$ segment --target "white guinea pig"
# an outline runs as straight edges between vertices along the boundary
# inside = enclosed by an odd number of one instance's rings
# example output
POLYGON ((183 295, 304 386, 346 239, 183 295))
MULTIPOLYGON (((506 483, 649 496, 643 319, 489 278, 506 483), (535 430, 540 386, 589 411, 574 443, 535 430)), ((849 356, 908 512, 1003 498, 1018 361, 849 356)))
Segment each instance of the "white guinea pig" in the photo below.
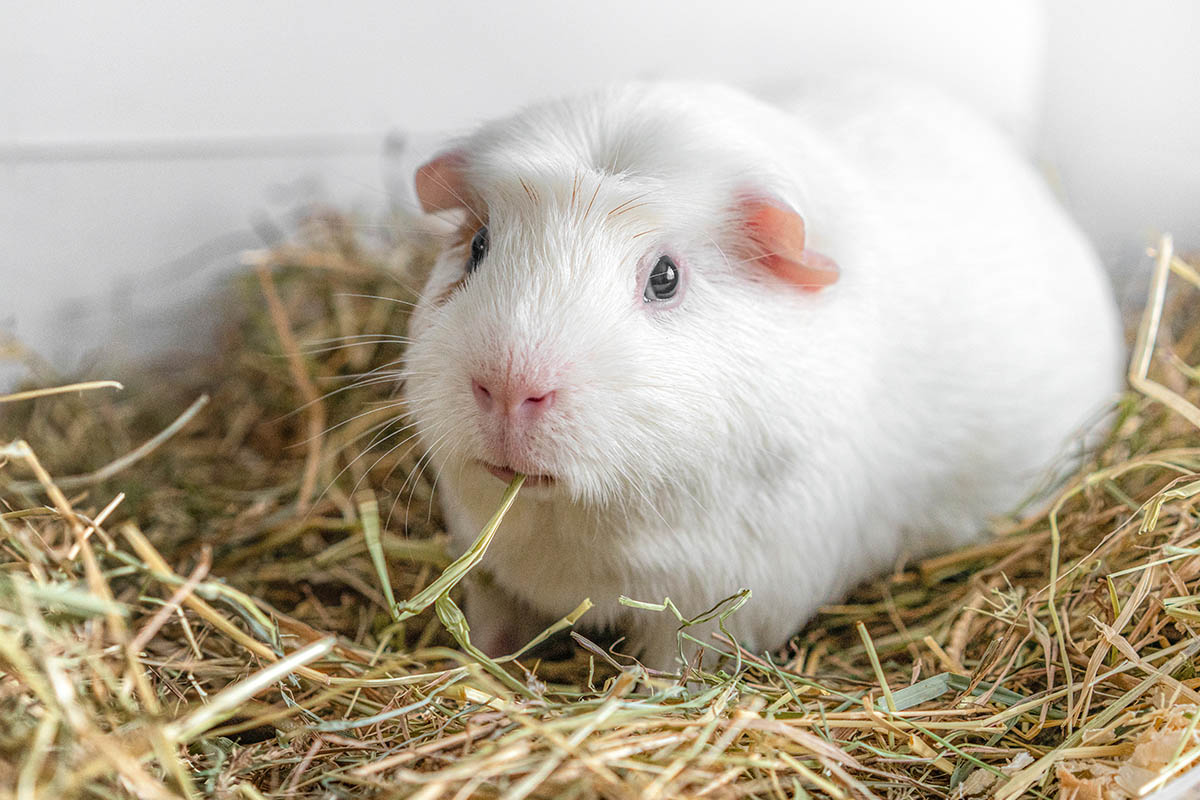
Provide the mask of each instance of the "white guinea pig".
POLYGON ((465 603, 473 640, 488 653, 510 652, 589 596, 596 606, 583 622, 621 631, 649 666, 668 668, 680 652, 674 616, 630 609, 617 599, 671 600, 689 617, 748 587, 754 596, 729 621, 733 634, 751 651, 780 647, 820 606, 897 560, 968 542, 1025 496, 1085 421, 1117 393, 1122 355, 1117 316, 1107 280, 1090 248, 1032 169, 989 126, 949 100, 923 89, 860 82, 828 87, 780 110, 728 88, 677 84, 633 84, 535 106, 484 126, 420 169, 415 179, 422 208, 462 223, 436 262, 412 319, 403 380, 410 410, 433 470, 451 538, 461 550, 475 538, 516 471, 529 476, 479 569, 468 578, 465 603))

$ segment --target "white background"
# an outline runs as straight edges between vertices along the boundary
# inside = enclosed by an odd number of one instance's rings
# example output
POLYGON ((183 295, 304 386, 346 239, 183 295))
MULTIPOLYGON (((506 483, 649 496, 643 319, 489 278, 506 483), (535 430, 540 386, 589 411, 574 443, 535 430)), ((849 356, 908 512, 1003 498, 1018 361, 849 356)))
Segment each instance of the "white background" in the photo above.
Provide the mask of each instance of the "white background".
POLYGON ((441 136, 531 99, 627 77, 698 77, 731 81, 763 92, 781 91, 814 72, 879 66, 934 80, 988 112, 1027 144, 1094 239, 1123 288, 1140 266, 1139 253, 1164 229, 1185 245, 1200 246, 1200 5, 1186 0, 968 3, 946 0, 811 3, 792 0, 707 0, 700 2, 385 2, 182 2, 12 3, 0 4, 0 331, 16 335, 64 369, 163 348, 203 346, 203 321, 213 315, 203 293, 243 248, 259 245, 263 219, 285 224, 291 210, 312 199, 336 202, 378 220, 390 202, 405 202, 412 163, 441 136), (388 133, 407 133, 408 149, 386 156, 388 133))

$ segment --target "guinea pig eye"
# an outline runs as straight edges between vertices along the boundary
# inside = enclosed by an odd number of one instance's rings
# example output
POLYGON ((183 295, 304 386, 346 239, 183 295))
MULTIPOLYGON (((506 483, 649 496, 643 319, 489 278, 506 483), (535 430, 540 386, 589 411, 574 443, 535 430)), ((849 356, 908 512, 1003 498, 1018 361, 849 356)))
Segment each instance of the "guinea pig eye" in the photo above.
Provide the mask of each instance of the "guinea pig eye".
POLYGON ((470 245, 470 252, 466 267, 467 274, 474 272, 487 253, 489 245, 489 236, 487 227, 483 226, 478 229, 473 238, 470 245))
POLYGON ((680 280, 680 270, 673 260, 669 256, 663 255, 659 259, 649 274, 644 291, 644 300, 647 302, 662 301, 670 299, 675 296, 679 288, 680 280))

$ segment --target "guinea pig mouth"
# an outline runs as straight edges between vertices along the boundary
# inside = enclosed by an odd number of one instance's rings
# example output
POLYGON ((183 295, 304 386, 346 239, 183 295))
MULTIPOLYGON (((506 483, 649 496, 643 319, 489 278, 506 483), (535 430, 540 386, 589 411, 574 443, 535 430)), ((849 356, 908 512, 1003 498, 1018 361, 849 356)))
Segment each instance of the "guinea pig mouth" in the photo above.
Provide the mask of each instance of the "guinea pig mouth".
MULTIPOLYGON (((517 473, 511 468, 498 466, 484 461, 478 461, 482 466, 494 476, 506 483, 511 482, 517 473)), ((526 478, 523 486, 537 486, 541 487, 555 485, 555 479, 548 475, 526 474, 526 478)))

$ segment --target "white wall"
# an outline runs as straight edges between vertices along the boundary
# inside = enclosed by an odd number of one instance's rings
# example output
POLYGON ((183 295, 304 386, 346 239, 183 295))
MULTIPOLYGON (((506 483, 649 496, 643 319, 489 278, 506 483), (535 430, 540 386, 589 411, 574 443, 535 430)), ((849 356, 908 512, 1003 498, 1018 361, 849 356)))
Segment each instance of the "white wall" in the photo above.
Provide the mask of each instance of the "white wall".
POLYGON ((385 160, 381 146, 389 130, 416 132, 416 150, 427 149, 438 132, 454 131, 533 98, 631 76, 705 77, 775 90, 812 71, 873 66, 905 71, 940 82, 1027 137, 1041 129, 1042 151, 1058 164, 1065 187, 1091 229, 1111 236, 1110 249, 1130 248, 1157 219, 1178 229, 1196 218, 1195 149, 1182 126, 1159 136, 1154 157, 1143 152, 1145 127, 1132 115, 1113 128, 1113 94, 1141 109, 1165 104, 1168 96, 1200 83, 1197 60, 1181 52, 1198 7, 1158 0, 1129 11, 1118 1, 1052 3, 1048 16, 1039 0, 981 4, 941 0, 799 3, 792 0, 566 3, 549 0, 429 2, 177 2, 25 3, 0 4, 0 326, 68 366, 90 350, 133 352, 201 341, 181 318, 206 315, 201 291, 241 248, 258 242, 249 222, 317 198, 361 208, 369 217, 385 207, 390 190, 406 184, 414 153, 385 160), (1178 50, 1165 83, 1154 60, 1165 42, 1178 50), (1156 180, 1175 180, 1161 203, 1147 204, 1157 164, 1156 180), (1137 197, 1137 225, 1113 201, 1137 197))
POLYGON ((1027 114, 1029 94, 1036 84, 1040 12, 1031 0, 993 4, 989 11, 948 0, 918 0, 902 4, 873 0, 818 4, 781 0, 567 3, 551 0, 429 2, 278 0, 250 3, 228 0, 192 3, 111 0, 91 4, 30 2, 4 6, 6 46, 0 48, 0 74, 10 78, 0 130, 5 140, 39 144, 84 143, 95 149, 115 140, 205 140, 209 137, 376 133, 394 127, 436 131, 470 124, 538 95, 553 94, 622 77, 684 75, 750 83, 783 83, 811 69, 872 64, 907 67, 956 86, 1005 112, 1027 114))
POLYGON ((1115 274, 1119 289, 1129 305, 1144 299, 1150 261, 1143 253, 1164 232, 1172 232, 1179 248, 1200 251, 1200 3, 1189 0, 1055 0, 1047 5, 1049 16, 1041 150, 1060 181, 1065 198, 1115 274))

